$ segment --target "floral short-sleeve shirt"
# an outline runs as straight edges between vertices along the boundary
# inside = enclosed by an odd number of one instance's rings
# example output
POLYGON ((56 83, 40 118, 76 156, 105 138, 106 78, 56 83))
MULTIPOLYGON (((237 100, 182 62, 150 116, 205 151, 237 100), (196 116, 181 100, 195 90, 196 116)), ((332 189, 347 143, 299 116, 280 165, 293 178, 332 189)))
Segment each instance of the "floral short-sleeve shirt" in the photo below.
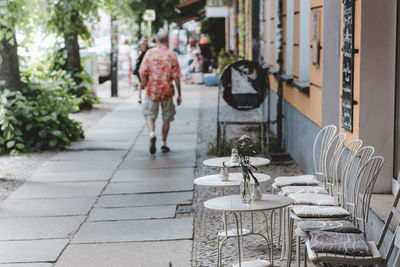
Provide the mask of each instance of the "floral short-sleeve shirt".
POLYGON ((179 65, 176 54, 163 45, 159 45, 147 51, 140 66, 139 72, 141 76, 148 76, 148 81, 146 86, 148 98, 154 101, 166 100, 172 98, 175 92, 173 83, 171 82, 174 80, 180 78, 181 73, 179 65))

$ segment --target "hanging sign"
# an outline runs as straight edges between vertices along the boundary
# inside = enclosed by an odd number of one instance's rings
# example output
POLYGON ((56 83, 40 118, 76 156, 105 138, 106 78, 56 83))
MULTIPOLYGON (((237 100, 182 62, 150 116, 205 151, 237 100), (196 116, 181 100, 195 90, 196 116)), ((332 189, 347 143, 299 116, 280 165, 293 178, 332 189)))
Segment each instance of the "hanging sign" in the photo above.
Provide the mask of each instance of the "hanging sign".
POLYGON ((148 9, 150 10, 145 10, 145 12, 143 16, 143 20, 148 21, 154 21, 156 19, 156 15, 155 10, 152 10, 148 9))
POLYGON ((343 128, 351 132, 353 131, 353 88, 354 48, 354 0, 343 0, 343 44, 342 67, 342 114, 341 123, 343 128))
POLYGON ((229 8, 227 7, 206 7, 206 17, 211 18, 224 18, 229 16, 229 8))

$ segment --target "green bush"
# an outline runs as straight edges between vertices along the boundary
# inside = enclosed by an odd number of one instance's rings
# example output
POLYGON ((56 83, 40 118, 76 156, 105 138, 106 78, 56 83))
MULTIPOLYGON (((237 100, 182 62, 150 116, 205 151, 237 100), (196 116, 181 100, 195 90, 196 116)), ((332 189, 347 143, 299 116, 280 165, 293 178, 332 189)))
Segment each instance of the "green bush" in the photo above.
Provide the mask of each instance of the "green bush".
POLYGON ((38 83, 34 82, 39 78, 32 76, 23 75, 24 87, 23 92, 5 90, 1 93, 0 100, 0 153, 9 152, 13 154, 20 152, 30 152, 51 149, 61 149, 70 145, 72 141, 84 137, 82 128, 80 123, 69 118, 67 114, 79 110, 78 106, 81 101, 74 98, 64 91, 63 88, 65 81, 59 81, 55 80, 48 84, 38 83), (54 85, 49 88, 49 84, 54 85))
MULTIPOLYGON (((49 78, 58 80, 62 79, 66 82, 64 89, 67 93, 82 100, 79 105, 80 109, 91 109, 93 105, 99 101, 93 96, 91 88, 92 84, 92 80, 89 74, 84 70, 80 73, 74 73, 73 71, 67 70, 66 65, 66 52, 64 48, 60 48, 61 44, 57 43, 55 46, 54 51, 47 53, 46 60, 38 64, 45 66, 45 69, 48 69, 48 72, 42 72, 46 76, 51 76, 49 78)), ((83 62, 80 64, 83 66, 83 62)), ((32 71, 32 68, 29 69, 32 71)))

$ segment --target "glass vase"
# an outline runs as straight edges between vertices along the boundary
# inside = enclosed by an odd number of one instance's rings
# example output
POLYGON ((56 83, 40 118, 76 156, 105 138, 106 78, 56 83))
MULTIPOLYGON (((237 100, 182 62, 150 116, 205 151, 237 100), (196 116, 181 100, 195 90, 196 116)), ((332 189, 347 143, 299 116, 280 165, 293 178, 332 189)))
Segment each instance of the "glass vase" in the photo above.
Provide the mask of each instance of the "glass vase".
POLYGON ((242 203, 247 204, 249 204, 251 201, 251 191, 250 178, 248 173, 243 173, 243 177, 240 184, 240 195, 242 203))
POLYGON ((251 186, 251 198, 252 202, 254 202, 261 201, 262 199, 262 195, 260 186, 255 184, 256 183, 252 183, 251 186))

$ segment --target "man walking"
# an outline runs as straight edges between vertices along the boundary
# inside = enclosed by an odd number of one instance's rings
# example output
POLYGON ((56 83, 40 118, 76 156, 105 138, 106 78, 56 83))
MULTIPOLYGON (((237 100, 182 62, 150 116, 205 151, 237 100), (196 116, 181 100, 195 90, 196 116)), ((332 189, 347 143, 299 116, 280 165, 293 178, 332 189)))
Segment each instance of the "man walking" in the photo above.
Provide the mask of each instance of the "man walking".
POLYGON ((168 34, 162 31, 157 34, 158 45, 152 49, 149 50, 144 57, 141 65, 139 71, 142 82, 142 87, 147 89, 146 92, 146 97, 143 109, 144 116, 145 116, 150 134, 150 153, 154 154, 156 150, 155 120, 158 114, 159 106, 161 106, 163 123, 162 130, 162 136, 163 144, 161 148, 162 152, 165 153, 170 151, 167 145, 167 138, 170 126, 170 122, 173 121, 175 113, 175 107, 173 102, 173 98, 175 91, 172 81, 174 81, 177 89, 177 105, 180 105, 182 101, 181 95, 180 76, 181 73, 178 61, 176 55, 168 49, 168 34))

